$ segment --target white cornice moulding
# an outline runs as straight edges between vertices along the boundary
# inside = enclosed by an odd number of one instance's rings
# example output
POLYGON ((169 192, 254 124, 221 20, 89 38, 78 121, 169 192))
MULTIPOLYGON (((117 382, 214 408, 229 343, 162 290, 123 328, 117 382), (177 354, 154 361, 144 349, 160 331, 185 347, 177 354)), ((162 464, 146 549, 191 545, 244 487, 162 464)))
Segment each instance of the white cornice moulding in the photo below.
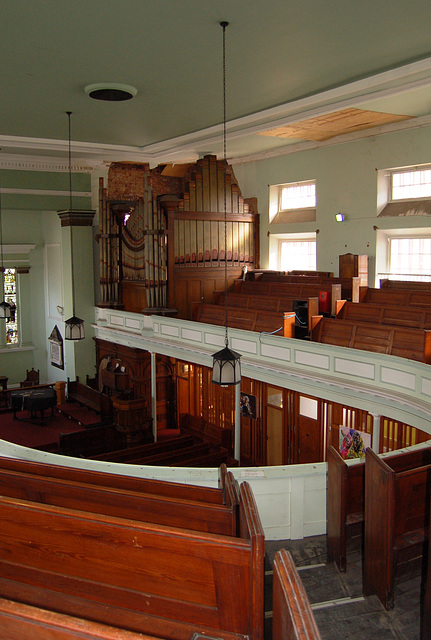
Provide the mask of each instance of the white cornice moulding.
MULTIPOLYGON (((2 194, 19 195, 46 196, 59 197, 66 196, 70 196, 70 192, 67 190, 30 189, 14 188, 2 188, 1 190, 2 194)), ((72 191, 72 196, 77 197, 84 197, 91 198, 92 194, 91 192, 72 191)))
POLYGON ((36 244, 4 244, 2 248, 5 255, 18 254, 29 254, 36 246, 36 244))

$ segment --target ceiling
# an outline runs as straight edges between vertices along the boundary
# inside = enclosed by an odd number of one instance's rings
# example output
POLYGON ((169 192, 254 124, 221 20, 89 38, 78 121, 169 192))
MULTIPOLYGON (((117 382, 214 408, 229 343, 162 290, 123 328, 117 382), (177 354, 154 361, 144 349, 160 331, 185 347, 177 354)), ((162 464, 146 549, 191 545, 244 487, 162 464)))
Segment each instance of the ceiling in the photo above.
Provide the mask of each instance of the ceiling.
POLYGON ((72 111, 72 151, 75 160, 92 163, 126 160, 152 163, 189 161, 207 153, 222 154, 222 37, 221 20, 230 21, 226 33, 228 156, 234 163, 269 156, 319 144, 332 144, 342 135, 367 135, 431 123, 431 3, 427 0, 363 0, 358 4, 343 0, 304 0, 290 3, 275 0, 66 0, 2 0, 0 27, 0 85, 3 93, 0 103, 0 165, 31 155, 32 159, 63 158, 67 155, 67 111, 72 111), (274 130, 301 122, 295 135, 307 136, 305 122, 347 109, 357 109, 409 118, 370 119, 370 127, 324 136, 319 140, 274 134, 274 130), (135 98, 125 102, 103 102, 90 99, 83 90, 88 84, 110 82, 132 85, 138 90, 135 98))

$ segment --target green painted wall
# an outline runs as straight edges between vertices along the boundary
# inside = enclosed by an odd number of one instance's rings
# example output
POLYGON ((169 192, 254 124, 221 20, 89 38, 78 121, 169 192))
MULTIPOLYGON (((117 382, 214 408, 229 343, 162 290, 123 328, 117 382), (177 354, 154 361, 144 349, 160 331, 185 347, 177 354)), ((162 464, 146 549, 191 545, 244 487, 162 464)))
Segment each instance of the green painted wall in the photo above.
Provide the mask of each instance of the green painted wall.
MULTIPOLYGON (((69 207, 69 177, 67 173, 36 171, 0 170, 0 179, 2 194, 2 224, 4 245, 34 244, 35 248, 28 254, 5 253, 5 266, 30 265, 29 274, 20 276, 19 286, 23 345, 21 349, 7 348, 0 350, 0 372, 9 377, 9 385, 15 385, 25 378, 26 369, 40 369, 40 381, 50 381, 65 380, 71 369, 70 377, 75 378, 74 357, 70 356, 65 362, 65 371, 51 366, 48 337, 56 324, 64 337, 64 319, 56 309, 57 305, 64 305, 63 297, 69 281, 64 282, 63 257, 68 248, 62 246, 62 230, 57 211, 69 207), (64 192, 59 194, 37 194, 7 193, 8 189, 18 190, 29 189, 35 191, 64 192), (49 291, 50 282, 54 291, 49 291), (49 277, 48 272, 55 275, 49 277)), ((87 315, 93 320, 92 240, 86 248, 87 257, 82 263, 87 266, 84 295, 87 315), (88 314, 90 306, 92 313, 88 314)), ((72 190, 91 193, 91 175, 74 173, 72 179, 72 190)), ((87 210, 91 208, 91 197, 73 197, 73 207, 87 210)), ((94 343, 89 329, 90 343, 89 348, 93 356, 88 373, 94 375, 94 343)), ((81 358, 83 366, 87 365, 88 358, 81 358)), ((92 228, 87 228, 88 236, 92 238, 92 228)), ((84 378, 87 370, 81 372, 84 378)))
POLYGON ((376 233, 372 227, 377 226, 381 229, 431 227, 430 216, 390 218, 377 218, 377 170, 431 162, 431 126, 414 130, 397 132, 340 144, 327 146, 248 163, 234 165, 235 174, 245 197, 257 196, 260 216, 261 250, 261 268, 267 268, 269 264, 269 234, 312 232, 319 230, 317 237, 317 269, 331 271, 338 275, 338 256, 347 252, 369 255, 369 284, 374 284, 376 245, 376 233), (315 222, 283 224, 270 224, 268 219, 269 185, 313 179, 317 181, 317 210, 315 222), (335 214, 340 211, 346 214, 346 222, 340 223, 335 222, 335 214))

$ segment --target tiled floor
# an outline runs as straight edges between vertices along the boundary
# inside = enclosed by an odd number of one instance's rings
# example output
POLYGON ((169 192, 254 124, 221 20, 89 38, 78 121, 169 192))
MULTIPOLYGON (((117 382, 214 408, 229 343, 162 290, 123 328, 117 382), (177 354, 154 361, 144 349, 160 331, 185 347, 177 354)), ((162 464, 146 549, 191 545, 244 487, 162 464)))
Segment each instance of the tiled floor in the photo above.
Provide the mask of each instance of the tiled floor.
MULTIPOLYGON (((376 596, 364 598, 362 594, 362 557, 360 545, 357 541, 350 541, 348 549, 348 567, 346 573, 339 573, 334 566, 326 564, 326 536, 317 536, 301 540, 289 541, 266 542, 266 610, 271 611, 271 567, 275 553, 280 548, 287 548, 292 555, 306 590, 323 640, 408 640, 420 640, 420 598, 421 580, 419 576, 397 585, 395 595, 395 606, 393 610, 386 611, 376 596)), ((268 615, 266 622, 266 639, 271 637, 271 619, 268 615)))

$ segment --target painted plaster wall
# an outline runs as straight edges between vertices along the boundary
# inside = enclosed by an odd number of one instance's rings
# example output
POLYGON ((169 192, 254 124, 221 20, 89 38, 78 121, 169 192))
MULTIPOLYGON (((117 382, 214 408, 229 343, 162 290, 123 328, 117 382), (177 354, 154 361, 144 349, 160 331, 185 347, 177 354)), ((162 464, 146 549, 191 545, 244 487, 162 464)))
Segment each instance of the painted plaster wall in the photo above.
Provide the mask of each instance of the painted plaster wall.
POLYGON ((413 130, 397 132, 338 144, 327 144, 318 148, 233 166, 242 191, 247 197, 257 196, 261 219, 261 268, 269 268, 269 243, 268 232, 275 234, 313 232, 319 230, 317 237, 317 269, 331 271, 338 275, 338 256, 347 252, 369 255, 369 285, 374 285, 376 238, 375 225, 381 229, 431 227, 431 222, 427 216, 392 218, 377 218, 377 170, 431 162, 431 127, 424 127, 413 130), (317 210, 315 222, 280 224, 270 224, 268 217, 269 185, 306 180, 315 179, 317 183, 317 210), (334 216, 338 212, 344 213, 347 220, 343 223, 337 223, 334 216))

